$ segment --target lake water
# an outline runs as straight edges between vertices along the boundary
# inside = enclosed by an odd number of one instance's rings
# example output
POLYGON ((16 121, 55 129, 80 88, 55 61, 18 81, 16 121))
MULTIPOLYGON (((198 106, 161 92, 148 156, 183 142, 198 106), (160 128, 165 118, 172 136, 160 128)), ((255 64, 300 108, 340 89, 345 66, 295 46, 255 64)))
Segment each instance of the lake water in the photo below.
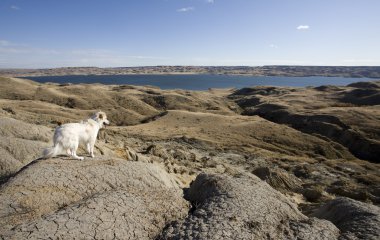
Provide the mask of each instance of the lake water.
POLYGON ((199 74, 195 75, 92 75, 58 76, 24 77, 42 83, 48 82, 63 83, 71 83, 75 84, 80 83, 91 83, 114 84, 123 85, 121 84, 134 85, 149 85, 156 86, 162 89, 175 89, 198 90, 206 90, 210 88, 239 88, 262 85, 302 87, 309 86, 334 85, 346 85, 354 82, 365 81, 370 81, 370 79, 362 78, 325 77, 276 77, 268 76, 264 77, 233 75, 224 75, 199 74))

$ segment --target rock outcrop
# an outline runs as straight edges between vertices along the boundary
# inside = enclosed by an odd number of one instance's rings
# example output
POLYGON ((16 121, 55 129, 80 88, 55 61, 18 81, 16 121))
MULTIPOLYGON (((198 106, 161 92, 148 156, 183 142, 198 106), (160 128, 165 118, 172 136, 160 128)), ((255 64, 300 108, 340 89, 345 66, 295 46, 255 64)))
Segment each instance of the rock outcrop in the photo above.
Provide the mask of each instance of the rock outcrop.
POLYGON ((301 180, 294 176, 281 169, 272 169, 268 167, 259 167, 252 172, 262 180, 266 182, 272 187, 277 190, 281 192, 286 192, 290 191, 295 192, 299 191, 301 188, 301 180))
POLYGON ((360 83, 352 84, 347 87, 323 86, 305 89, 297 88, 263 87, 245 88, 238 90, 228 97, 234 100, 242 109, 242 115, 256 115, 280 124, 286 124, 305 133, 317 135, 325 137, 348 148, 356 157, 377 162, 379 162, 380 148, 378 120, 380 99, 380 82, 376 81, 369 83, 360 83))
POLYGON ((188 204, 182 197, 182 192, 178 187, 173 178, 160 168, 152 164, 128 161, 121 159, 105 159, 99 158, 82 161, 63 160, 58 158, 53 160, 41 160, 23 170, 3 185, 0 191, 0 239, 49 239, 151 239, 160 233, 162 228, 171 221, 186 216, 188 209, 188 204))
POLYGON ((7 117, 0 117, 0 182, 26 165, 35 159, 41 156, 41 150, 49 144, 46 143, 50 140, 52 132, 48 127, 35 125, 27 123, 7 117))
POLYGON ((166 227, 159 239, 294 239, 298 238, 307 239, 336 239, 339 234, 339 230, 330 222, 313 218, 308 218, 298 211, 295 205, 291 202, 287 198, 253 175, 242 175, 234 177, 223 175, 214 175, 200 174, 192 184, 186 195, 187 199, 192 202, 193 208, 189 215, 184 219, 171 224, 166 227))
POLYGON ((335 224, 341 231, 340 239, 344 240, 349 239, 357 239, 376 240, 380 238, 380 208, 376 206, 364 203, 347 198, 342 197, 331 201, 327 203, 316 211, 316 212, 312 215, 319 218, 328 220, 335 224))

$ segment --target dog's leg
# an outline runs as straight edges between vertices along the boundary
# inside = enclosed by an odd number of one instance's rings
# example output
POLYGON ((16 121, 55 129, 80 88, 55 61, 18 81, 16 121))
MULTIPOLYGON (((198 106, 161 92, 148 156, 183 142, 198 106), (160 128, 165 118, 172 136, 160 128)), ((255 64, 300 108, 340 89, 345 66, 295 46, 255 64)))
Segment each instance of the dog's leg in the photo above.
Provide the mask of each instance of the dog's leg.
POLYGON ((96 144, 91 144, 90 148, 91 150, 90 149, 91 153, 91 157, 94 158, 95 157, 94 154, 94 145, 96 144))
POLYGON ((88 144, 90 148, 90 153, 92 158, 96 157, 94 155, 94 147, 96 139, 92 140, 90 140, 89 144, 88 144))
POLYGON ((87 143, 87 151, 89 155, 90 153, 91 157, 93 157, 92 150, 91 152, 91 147, 90 143, 87 143))
POLYGON ((77 156, 76 151, 72 151, 72 156, 74 159, 83 160, 84 160, 84 157, 81 157, 77 156))
POLYGON ((81 157, 77 156, 76 152, 78 148, 78 144, 77 144, 71 148, 71 155, 74 159, 83 160, 84 160, 84 157, 81 157))

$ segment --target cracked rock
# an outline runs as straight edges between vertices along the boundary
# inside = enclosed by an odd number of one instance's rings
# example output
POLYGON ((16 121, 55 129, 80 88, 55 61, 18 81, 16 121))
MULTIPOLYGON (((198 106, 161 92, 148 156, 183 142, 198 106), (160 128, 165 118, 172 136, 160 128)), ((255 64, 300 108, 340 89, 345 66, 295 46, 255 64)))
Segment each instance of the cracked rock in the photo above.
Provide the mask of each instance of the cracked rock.
POLYGON ((363 239, 374 240, 380 238, 380 209, 378 206, 372 205, 354 200, 349 198, 341 197, 328 202, 317 210, 314 214, 315 217, 326 219, 330 221, 336 225, 341 231, 341 235, 339 239, 363 239))
POLYGON ((192 184, 186 196, 193 204, 193 211, 184 219, 173 223, 167 226, 160 237, 160 239, 298 239, 337 239, 339 231, 331 222, 314 218, 309 218, 302 214, 290 200, 253 175, 241 175, 238 177, 233 177, 225 175, 216 175, 200 174, 192 184))
POLYGON ((151 239, 158 235, 163 227, 171 221, 186 216, 188 209, 188 203, 182 198, 182 192, 171 177, 166 172, 156 165, 117 159, 98 158, 84 161, 62 160, 64 159, 56 159, 39 161, 19 173, 2 186, 0 194, 0 238, 11 239, 45 239, 49 238, 60 239, 151 239))

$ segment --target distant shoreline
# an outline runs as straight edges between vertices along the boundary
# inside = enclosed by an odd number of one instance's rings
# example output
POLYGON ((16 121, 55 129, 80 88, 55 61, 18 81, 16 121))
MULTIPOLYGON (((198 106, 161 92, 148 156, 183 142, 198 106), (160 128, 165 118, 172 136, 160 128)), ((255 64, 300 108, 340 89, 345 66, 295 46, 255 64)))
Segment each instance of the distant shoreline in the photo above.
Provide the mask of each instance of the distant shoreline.
POLYGON ((72 84, 95 84, 118 85, 154 86, 163 89, 173 89, 196 90, 202 91, 212 88, 234 88, 238 89, 246 87, 257 86, 301 87, 328 85, 336 85, 343 86, 360 81, 370 81, 370 78, 362 78, 359 81, 358 78, 340 77, 326 77, 320 76, 302 77, 264 76, 236 75, 196 74, 130 74, 128 75, 75 75, 51 76, 19 77, 42 83, 54 83, 63 85, 72 84))
POLYGON ((262 77, 269 76, 298 77, 311 77, 315 76, 326 77, 368 78, 380 79, 380 66, 260 66, 256 67, 242 66, 152 66, 146 67, 128 67, 108 68, 86 67, 72 67, 58 68, 36 69, 0 69, 0 76, 9 77, 31 77, 54 76, 97 75, 191 75, 202 74, 225 75, 242 75, 262 77))

